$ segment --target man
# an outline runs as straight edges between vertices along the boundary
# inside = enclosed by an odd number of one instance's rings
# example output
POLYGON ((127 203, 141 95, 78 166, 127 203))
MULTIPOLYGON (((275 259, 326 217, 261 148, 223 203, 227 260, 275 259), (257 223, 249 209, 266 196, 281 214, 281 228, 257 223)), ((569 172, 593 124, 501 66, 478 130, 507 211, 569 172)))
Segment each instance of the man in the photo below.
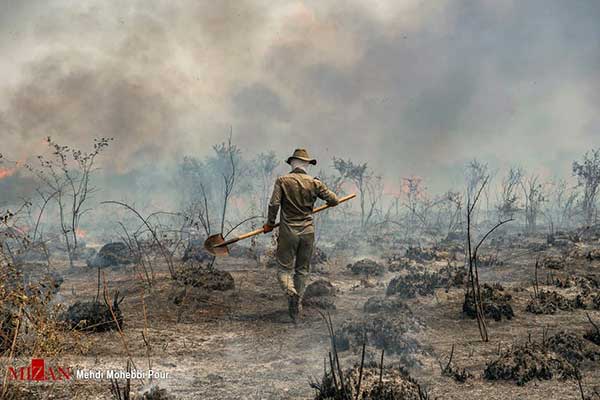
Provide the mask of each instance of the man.
POLYGON ((269 205, 267 222, 263 227, 265 233, 272 231, 279 209, 281 208, 279 235, 276 253, 276 258, 278 266, 278 279, 282 287, 288 296, 288 305, 290 316, 296 324, 301 310, 301 302, 309 271, 314 242, 314 228, 312 218, 313 206, 317 198, 324 200, 329 205, 333 206, 338 204, 337 196, 320 181, 307 173, 309 165, 316 165, 316 160, 310 158, 305 149, 295 149, 294 154, 285 161, 292 166, 292 171, 276 180, 269 205))

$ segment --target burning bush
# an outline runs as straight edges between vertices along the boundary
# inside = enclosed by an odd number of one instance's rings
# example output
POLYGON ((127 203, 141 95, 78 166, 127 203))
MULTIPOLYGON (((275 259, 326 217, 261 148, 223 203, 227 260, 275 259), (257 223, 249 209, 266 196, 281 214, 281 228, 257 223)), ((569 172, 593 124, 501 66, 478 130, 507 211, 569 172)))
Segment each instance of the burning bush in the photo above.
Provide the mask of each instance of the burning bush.
MULTIPOLYGON (((492 285, 484 284, 481 288, 482 303, 484 312, 486 318, 492 318, 497 321, 499 321, 504 317, 509 320, 514 316, 514 312, 510 303, 512 296, 504 291, 504 289, 501 285, 497 284, 492 285)), ((463 305, 463 313, 473 319, 477 317, 477 313, 473 295, 471 290, 465 293, 465 299, 463 305)))
POLYGON ((352 274, 357 275, 362 275, 371 276, 375 275, 380 276, 385 273, 385 267, 382 265, 370 259, 365 258, 358 261, 352 264, 347 264, 346 268, 351 271, 352 274))

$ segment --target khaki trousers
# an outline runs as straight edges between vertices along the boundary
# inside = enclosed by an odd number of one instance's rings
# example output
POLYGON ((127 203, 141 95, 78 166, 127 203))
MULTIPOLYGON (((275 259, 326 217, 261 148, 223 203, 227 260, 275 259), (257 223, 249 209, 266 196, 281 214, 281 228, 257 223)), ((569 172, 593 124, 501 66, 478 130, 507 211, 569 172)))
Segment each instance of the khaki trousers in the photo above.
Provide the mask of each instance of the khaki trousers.
POLYGON ((282 224, 279 228, 279 234, 276 255, 278 266, 278 279, 284 291, 289 295, 297 295, 302 298, 310 269, 310 260, 312 256, 314 243, 314 232, 311 227, 308 233, 299 233, 295 231, 287 225, 282 224))

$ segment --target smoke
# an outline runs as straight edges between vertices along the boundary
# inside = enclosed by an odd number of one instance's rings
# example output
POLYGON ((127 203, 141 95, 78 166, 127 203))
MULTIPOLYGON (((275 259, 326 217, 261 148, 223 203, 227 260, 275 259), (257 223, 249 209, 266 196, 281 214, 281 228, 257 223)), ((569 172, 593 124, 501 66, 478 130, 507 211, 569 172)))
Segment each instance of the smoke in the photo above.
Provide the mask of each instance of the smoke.
POLYGON ((453 172, 474 156, 491 162, 493 167, 505 167, 513 163, 566 176, 571 161, 592 146, 600 125, 596 110, 599 103, 600 3, 593 1, 446 1, 430 3, 413 0, 339 3, 242 1, 163 2, 158 0, 129 2, 56 0, 45 2, 5 2, 0 7, 1 90, 0 95, 0 131, 3 153, 13 159, 23 159, 43 151, 41 139, 49 135, 62 143, 85 147, 93 137, 110 136, 116 139, 102 166, 107 175, 130 176, 132 171, 165 170, 185 154, 204 156, 233 129, 233 138, 247 153, 275 150, 282 160, 296 147, 305 147, 326 165, 334 155, 366 162, 389 177, 417 175, 426 177, 430 189, 446 189, 453 172))

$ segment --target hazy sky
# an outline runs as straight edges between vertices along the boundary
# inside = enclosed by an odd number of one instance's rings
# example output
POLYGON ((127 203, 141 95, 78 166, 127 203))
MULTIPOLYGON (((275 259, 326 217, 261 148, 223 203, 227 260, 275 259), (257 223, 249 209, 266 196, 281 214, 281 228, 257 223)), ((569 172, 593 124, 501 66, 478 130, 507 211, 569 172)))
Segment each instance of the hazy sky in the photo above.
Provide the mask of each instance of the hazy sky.
POLYGON ((283 159, 296 146, 306 147, 326 165, 334 155, 368 162, 389 177, 416 174, 426 177, 433 187, 442 187, 447 178, 470 158, 477 157, 500 169, 514 163, 550 174, 569 174, 571 161, 600 142, 600 2, 596 0, 490 0, 424 1, 411 0, 341 1, 233 1, 83 0, 11 1, 0 1, 0 144, 0 151, 18 160, 41 151, 41 139, 49 134, 64 143, 86 145, 96 136, 116 137, 104 170, 118 174, 149 165, 166 165, 185 154, 206 155, 214 143, 223 140, 233 126, 234 139, 250 154, 273 149, 283 159))

